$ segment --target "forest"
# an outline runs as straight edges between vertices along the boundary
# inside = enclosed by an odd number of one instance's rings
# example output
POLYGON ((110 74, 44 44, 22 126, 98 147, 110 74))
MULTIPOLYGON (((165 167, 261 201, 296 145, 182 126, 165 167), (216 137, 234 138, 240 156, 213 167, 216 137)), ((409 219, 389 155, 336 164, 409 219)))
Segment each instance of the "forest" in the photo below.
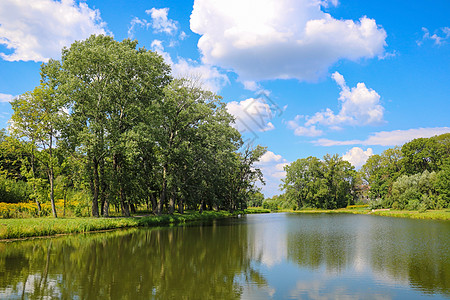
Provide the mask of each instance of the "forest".
POLYGON ((371 155, 358 172, 346 161, 337 155, 325 155, 322 160, 315 157, 299 159, 285 167, 286 175, 282 185, 284 193, 264 201, 264 207, 273 209, 282 208, 294 209, 307 208, 335 209, 357 204, 363 205, 367 204, 371 209, 384 208, 425 211, 429 209, 441 209, 450 207, 450 133, 440 135, 429 138, 417 138, 399 147, 390 148, 377 155, 371 155))
POLYGON ((262 179, 262 171, 252 166, 266 151, 265 147, 245 145, 239 132, 232 126, 234 119, 227 111, 221 97, 203 89, 197 78, 174 78, 169 67, 161 56, 144 48, 137 48, 137 41, 125 40, 119 42, 108 36, 94 35, 83 41, 78 41, 63 49, 61 60, 51 60, 41 66, 41 79, 38 87, 15 98, 11 104, 14 112, 8 130, 0 130, 0 217, 44 216, 71 213, 77 216, 108 216, 111 211, 127 216, 136 211, 137 207, 144 207, 155 214, 182 212, 186 209, 202 211, 214 209, 233 210, 246 208, 247 202, 257 190, 255 182, 262 179))

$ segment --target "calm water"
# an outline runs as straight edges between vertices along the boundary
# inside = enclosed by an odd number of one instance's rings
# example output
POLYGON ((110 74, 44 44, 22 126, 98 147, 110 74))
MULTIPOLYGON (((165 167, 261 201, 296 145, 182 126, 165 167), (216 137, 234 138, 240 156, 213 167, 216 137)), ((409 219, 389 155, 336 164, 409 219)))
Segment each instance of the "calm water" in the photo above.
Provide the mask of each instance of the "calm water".
POLYGON ((356 215, 265 214, 215 221, 210 223, 159 229, 138 229, 17 242, 0 243, 0 299, 8 299, 222 299, 418 299, 422 298, 445 299, 450 298, 450 222, 415 220, 356 215))

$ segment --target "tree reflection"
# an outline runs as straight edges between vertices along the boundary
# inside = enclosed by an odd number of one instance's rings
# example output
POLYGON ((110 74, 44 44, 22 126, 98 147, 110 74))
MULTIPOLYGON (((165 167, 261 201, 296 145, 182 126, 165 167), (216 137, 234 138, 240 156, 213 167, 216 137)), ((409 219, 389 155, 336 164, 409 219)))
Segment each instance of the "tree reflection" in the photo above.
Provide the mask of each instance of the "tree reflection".
POLYGON ((315 269, 323 267, 330 273, 337 273, 350 270, 355 272, 364 271, 370 271, 378 280, 392 282, 406 282, 414 288, 430 294, 439 293, 446 295, 450 295, 450 257, 449 253, 450 229, 450 223, 419 220, 398 219, 364 216, 345 216, 310 215, 306 216, 292 216, 296 219, 294 228, 290 228, 288 236, 288 259, 300 266, 315 269))
POLYGON ((244 282, 254 282, 261 285, 265 284, 264 278, 255 270, 250 267, 250 260, 247 256, 247 230, 241 226, 201 226, 199 227, 181 227, 152 230, 148 229, 139 229, 81 236, 75 236, 45 240, 37 240, 2 244, 3 249, 0 253, 0 294, 20 296, 23 292, 27 298, 42 298, 43 295, 67 299, 77 297, 81 299, 130 299, 143 298, 166 299, 214 299, 219 298, 238 299, 242 293, 242 282, 236 277, 245 278, 244 282))

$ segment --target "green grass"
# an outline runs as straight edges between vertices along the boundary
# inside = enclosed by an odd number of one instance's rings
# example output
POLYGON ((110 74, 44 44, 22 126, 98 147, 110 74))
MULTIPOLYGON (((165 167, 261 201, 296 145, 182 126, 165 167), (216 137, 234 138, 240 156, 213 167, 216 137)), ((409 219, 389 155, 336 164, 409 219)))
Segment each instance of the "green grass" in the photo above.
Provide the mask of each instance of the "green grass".
POLYGON ((445 220, 450 220, 450 210, 446 209, 448 210, 429 210, 424 212, 412 211, 400 211, 396 210, 384 211, 376 211, 372 213, 372 214, 376 215, 394 217, 399 217, 417 219, 422 219, 445 220))
POLYGON ((368 214, 381 216, 398 217, 418 219, 448 220, 450 220, 450 210, 429 210, 425 212, 411 211, 400 211, 396 210, 382 211, 372 211, 365 208, 349 209, 342 209, 331 210, 319 209, 305 209, 294 211, 290 211, 297 213, 335 213, 358 214, 368 214))
POLYGON ((127 218, 123 217, 107 218, 60 218, 56 219, 48 217, 44 218, 14 219, 0 219, 0 239, 16 239, 41 236, 49 236, 61 234, 82 233, 103 230, 144 226, 158 226, 183 223, 193 221, 197 221, 231 217, 239 214, 268 212, 266 210, 248 209, 243 211, 236 211, 232 213, 225 211, 205 211, 201 214, 197 212, 187 212, 184 214, 176 214, 171 215, 131 217, 127 218))
POLYGON ((250 207, 244 210, 244 214, 249 214, 266 213, 270 213, 270 211, 269 209, 265 209, 260 207, 250 207))

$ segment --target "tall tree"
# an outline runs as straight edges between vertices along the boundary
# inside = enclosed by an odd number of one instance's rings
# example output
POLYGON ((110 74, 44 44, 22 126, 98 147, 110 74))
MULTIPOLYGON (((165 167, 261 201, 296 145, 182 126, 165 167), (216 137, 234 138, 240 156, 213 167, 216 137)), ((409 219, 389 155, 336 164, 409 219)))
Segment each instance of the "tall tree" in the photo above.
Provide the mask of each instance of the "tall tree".
POLYGON ((170 69, 163 61, 162 57, 143 48, 136 49, 137 41, 126 40, 119 42, 108 36, 99 35, 91 37, 84 41, 78 41, 72 44, 70 48, 62 50, 62 68, 61 87, 62 94, 72 103, 72 126, 77 129, 72 132, 77 136, 77 141, 86 156, 86 168, 89 176, 92 198, 92 216, 99 216, 98 201, 101 196, 102 210, 105 215, 108 210, 106 177, 104 173, 106 162, 112 162, 117 190, 117 194, 124 215, 129 215, 129 204, 127 200, 127 168, 125 156, 127 134, 137 124, 150 117, 153 102, 162 95, 162 89, 170 80, 169 73, 170 69))
POLYGON ((66 114, 63 110, 63 102, 56 95, 57 84, 52 80, 48 79, 49 76, 54 76, 53 72, 59 68, 58 62, 54 61, 50 61, 47 65, 43 65, 41 69, 42 80, 41 85, 33 90, 18 97, 11 103, 14 113, 11 119, 12 122, 11 127, 13 134, 20 138, 24 138, 29 146, 29 151, 32 157, 32 176, 35 176, 34 172, 35 168, 34 163, 34 158, 36 158, 45 165, 47 175, 50 187, 50 198, 53 216, 57 218, 54 196, 54 173, 57 162, 54 153, 54 149, 56 141, 59 136, 59 128, 66 114))

